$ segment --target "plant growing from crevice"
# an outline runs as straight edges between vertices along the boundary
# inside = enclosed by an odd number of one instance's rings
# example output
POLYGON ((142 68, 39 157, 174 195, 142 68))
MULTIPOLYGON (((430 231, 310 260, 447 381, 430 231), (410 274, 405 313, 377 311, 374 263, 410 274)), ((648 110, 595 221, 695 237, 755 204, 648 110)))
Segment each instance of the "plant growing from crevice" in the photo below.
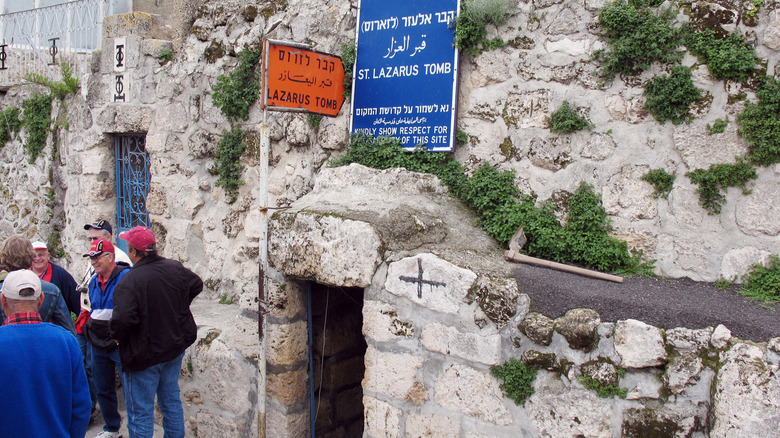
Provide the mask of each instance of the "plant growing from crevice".
POLYGON ((455 139, 457 144, 460 145, 464 145, 468 143, 469 138, 468 134, 464 131, 458 128, 456 134, 455 139))
POLYGON ((506 43, 499 37, 488 39, 486 25, 491 24, 497 27, 505 24, 510 14, 510 6, 507 0, 471 0, 464 3, 459 14, 451 25, 455 27, 454 47, 471 55, 475 56, 480 54, 484 51, 505 47, 506 43))
POLYGON ((218 178, 215 184, 225 190, 228 204, 236 201, 239 188, 244 182, 241 177, 244 167, 240 160, 246 149, 244 139, 246 132, 237 128, 232 128, 230 131, 224 130, 223 135, 218 145, 214 160, 215 168, 218 178))
POLYGON ((504 382, 499 385, 505 396, 513 400, 516 405, 524 405, 526 400, 534 394, 533 382, 539 370, 523 363, 511 357, 508 361, 501 365, 495 365, 490 367, 490 374, 504 382))
POLYGON ((257 67, 262 54, 261 50, 253 50, 247 48, 238 55, 239 61, 238 66, 227 74, 219 76, 213 89, 212 98, 213 104, 221 110, 222 114, 231 121, 242 120, 248 120, 250 107, 255 103, 259 96, 260 88, 260 79, 257 67))
POLYGON ((48 77, 37 73, 30 73, 25 76, 25 79, 31 82, 47 87, 51 92, 51 94, 59 100, 62 101, 69 95, 73 95, 78 91, 80 84, 79 80, 73 76, 73 69, 68 63, 64 62, 60 64, 62 80, 58 81, 54 81, 48 77))
POLYGON ((160 63, 160 65, 162 65, 169 62, 173 59, 173 50, 171 49, 164 49, 158 54, 157 58, 160 63))
POLYGON ((307 125, 316 131, 317 130, 318 130, 323 117, 322 115, 318 114, 311 113, 307 113, 306 116, 307 125))
POLYGON ((229 305, 230 304, 234 304, 235 301, 234 298, 230 297, 225 293, 223 293, 220 298, 218 302, 220 304, 225 304, 229 305))
POLYGON ((354 66, 357 56, 357 47, 354 41, 341 44, 341 57, 345 72, 344 82, 343 84, 345 89, 343 95, 345 99, 349 99, 351 95, 352 82, 353 80, 354 66))
POLYGON ((715 135, 713 134, 723 133, 728 125, 729 121, 728 115, 725 119, 716 119, 712 126, 709 124, 706 125, 709 135, 715 135))
MULTIPOLYGON (((600 398, 610 398, 617 397, 624 400, 628 392, 628 388, 621 388, 618 383, 613 383, 605 385, 590 376, 582 375, 577 378, 587 389, 594 390, 600 398)), ((625 374, 625 369, 618 369, 617 371, 622 378, 625 374)))
POLYGON ((673 26, 676 13, 671 7, 656 11, 644 6, 647 2, 618 0, 609 4, 599 11, 598 25, 609 48, 595 51, 592 59, 598 61, 601 67, 599 74, 604 81, 610 81, 618 74, 634 76, 649 68, 654 62, 671 63, 679 61, 684 54, 676 50, 682 42, 682 34, 680 29, 673 26))
POLYGON ((24 147, 30 158, 30 163, 34 163, 45 147, 48 135, 52 122, 51 118, 52 102, 53 98, 52 94, 38 93, 23 101, 23 107, 22 120, 25 127, 27 136, 24 143, 24 147))
POLYGON ((685 42, 690 52, 707 66, 712 78, 740 82, 745 82, 752 76, 758 59, 755 50, 747 44, 742 36, 736 33, 727 34, 724 38, 711 29, 705 29, 698 31, 693 31, 687 26, 685 42))
POLYGON ((537 206, 535 200, 529 196, 521 196, 514 180, 514 172, 500 171, 485 163, 468 178, 463 166, 448 154, 425 152, 424 146, 409 153, 405 152, 398 139, 390 137, 371 137, 364 134, 357 134, 352 136, 347 146, 347 153, 331 161, 330 166, 340 166, 356 163, 379 169, 403 167, 411 171, 435 174, 449 189, 451 194, 476 213, 479 226, 505 247, 516 231, 523 225, 528 241, 523 251, 530 255, 565 263, 572 263, 591 268, 629 275, 635 274, 652 275, 653 262, 642 262, 641 252, 628 250, 627 243, 609 235, 611 228, 600 199, 588 184, 581 185, 568 201, 569 220, 565 226, 558 221, 552 203, 544 202, 537 206))
POLYGON ((66 257, 66 253, 62 245, 61 237, 60 232, 56 231, 48 235, 47 240, 47 247, 49 252, 53 257, 58 258, 62 258, 66 257))
POLYGON ((546 122, 551 132, 558 133, 570 133, 585 129, 591 129, 592 127, 591 123, 584 117, 579 114, 579 108, 572 106, 568 101, 564 101, 561 106, 548 117, 545 117, 546 122))
POLYGON ((748 103, 743 111, 738 116, 737 121, 740 126, 739 132, 748 144, 747 161, 754 165, 767 166, 780 162, 780 80, 767 76, 764 80, 762 85, 756 92, 758 103, 748 103))
POLYGON ((20 131, 23 123, 20 117, 21 113, 19 107, 10 107, 0 112, 0 147, 2 147, 14 138, 20 131))
POLYGON ((678 66, 671 67, 669 75, 656 76, 645 85, 644 94, 646 98, 645 109, 652 114, 655 119, 662 124, 667 120, 671 120, 675 125, 691 121, 690 105, 701 97, 701 91, 693 85, 690 67, 678 66))
POLYGON ((654 198, 660 198, 667 199, 670 192, 672 190, 676 175, 667 173, 664 169, 653 169, 644 174, 641 179, 651 184, 654 188, 654 198))
POLYGON ((737 162, 733 164, 713 164, 707 170, 699 169, 686 173, 692 183, 698 185, 696 192, 699 196, 699 202, 700 206, 707 210, 709 215, 720 214, 723 204, 726 202, 725 193, 729 187, 736 187, 741 188, 744 194, 750 193, 746 186, 748 182, 757 178, 757 170, 741 159, 737 159, 737 162))
POLYGON ((741 294, 752 300, 758 300, 763 301, 769 304, 780 302, 780 256, 774 254, 769 257, 768 264, 758 263, 752 266, 746 275, 742 278, 743 284, 738 291, 741 294))

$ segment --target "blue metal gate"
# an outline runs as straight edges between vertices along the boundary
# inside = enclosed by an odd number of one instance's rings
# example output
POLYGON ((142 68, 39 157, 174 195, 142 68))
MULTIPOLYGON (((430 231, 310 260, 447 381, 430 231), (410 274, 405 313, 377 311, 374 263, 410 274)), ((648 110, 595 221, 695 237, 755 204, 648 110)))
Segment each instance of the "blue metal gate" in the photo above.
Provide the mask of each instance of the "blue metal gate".
MULTIPOLYGON (((115 236, 138 225, 151 226, 148 212, 146 208, 146 202, 150 187, 149 157, 145 149, 145 134, 115 134, 115 139, 117 202, 116 209, 117 214, 115 232, 115 236)), ((126 241, 117 238, 117 245, 126 251, 126 241)))

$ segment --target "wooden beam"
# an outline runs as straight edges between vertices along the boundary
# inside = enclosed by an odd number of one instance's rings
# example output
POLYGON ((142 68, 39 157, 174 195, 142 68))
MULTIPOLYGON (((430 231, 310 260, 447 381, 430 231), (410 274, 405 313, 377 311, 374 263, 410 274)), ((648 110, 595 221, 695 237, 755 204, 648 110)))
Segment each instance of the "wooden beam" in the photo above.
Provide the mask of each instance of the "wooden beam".
POLYGON ((619 283, 623 283, 623 277, 577 267, 537 258, 522 254, 516 251, 507 250, 504 255, 507 260, 540 266, 590 277, 619 283))

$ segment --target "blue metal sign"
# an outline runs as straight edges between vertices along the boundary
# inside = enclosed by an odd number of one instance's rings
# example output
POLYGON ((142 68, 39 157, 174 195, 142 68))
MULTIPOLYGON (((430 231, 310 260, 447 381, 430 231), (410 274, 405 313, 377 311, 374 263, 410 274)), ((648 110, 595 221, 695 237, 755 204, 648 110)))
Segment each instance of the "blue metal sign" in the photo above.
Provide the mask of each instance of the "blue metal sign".
POLYGON ((363 132, 372 136, 392 136, 400 139, 404 147, 411 149, 425 143, 429 151, 446 152, 453 150, 457 94, 458 54, 453 46, 454 32, 450 26, 454 21, 459 9, 459 0, 360 0, 356 40, 357 46, 357 58, 353 75, 351 132, 363 132))

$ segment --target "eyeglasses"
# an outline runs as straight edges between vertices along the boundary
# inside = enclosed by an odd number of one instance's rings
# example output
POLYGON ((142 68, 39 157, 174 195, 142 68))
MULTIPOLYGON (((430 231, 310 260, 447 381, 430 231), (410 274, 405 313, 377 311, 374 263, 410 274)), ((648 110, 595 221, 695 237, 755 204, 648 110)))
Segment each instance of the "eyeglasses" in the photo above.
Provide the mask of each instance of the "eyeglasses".
POLYGON ((96 255, 90 255, 89 257, 91 262, 94 262, 98 260, 103 256, 110 254, 106 252, 101 253, 96 255))

